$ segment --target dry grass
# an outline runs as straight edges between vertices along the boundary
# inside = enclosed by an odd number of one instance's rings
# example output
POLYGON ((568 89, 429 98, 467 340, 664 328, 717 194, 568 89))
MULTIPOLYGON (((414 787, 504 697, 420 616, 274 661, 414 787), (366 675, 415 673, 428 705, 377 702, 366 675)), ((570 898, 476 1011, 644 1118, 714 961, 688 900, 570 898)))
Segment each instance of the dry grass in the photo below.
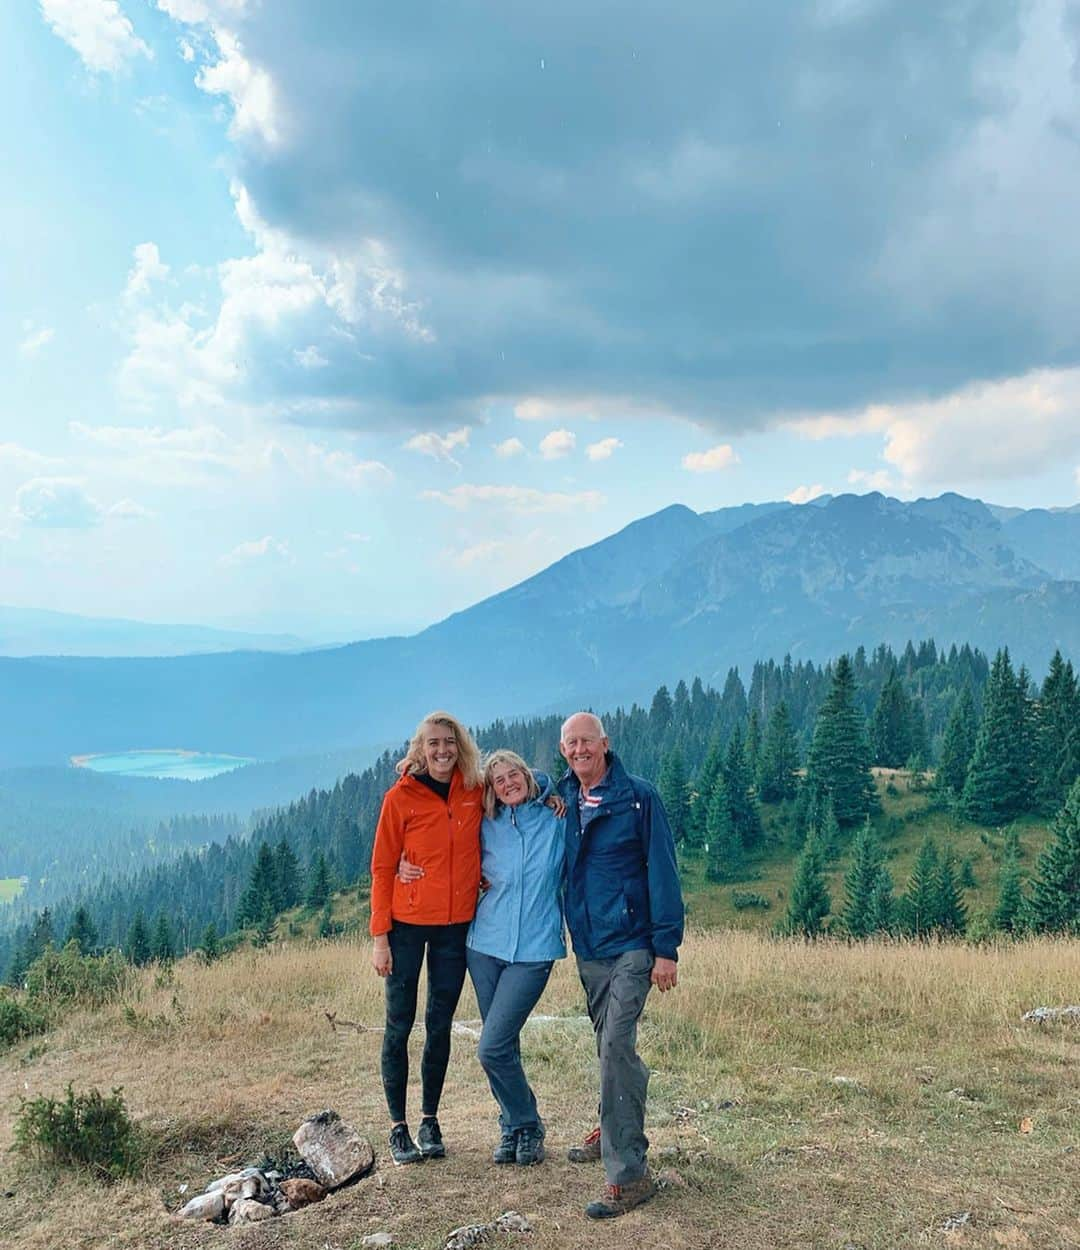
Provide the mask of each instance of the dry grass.
MULTIPOLYGON (((368 1232, 386 1228, 402 1247, 439 1247, 448 1229, 514 1208, 537 1216, 534 1250, 587 1246, 791 1248, 827 1247, 881 1250, 918 1245, 1055 1248, 1080 1246, 1076 1190, 1080 1134, 1080 1029, 1022 1026, 1019 1015, 1030 1006, 1075 1001, 1080 987, 1080 943, 1042 941, 1003 947, 793 945, 743 933, 698 933, 686 943, 679 990, 649 1000, 641 1047, 653 1070, 649 1128, 656 1167, 675 1166, 687 1184, 622 1220, 595 1227, 580 1212, 601 1182, 599 1168, 564 1163, 562 1149, 592 1126, 596 1061, 571 960, 559 965, 540 1010, 567 1019, 528 1026, 523 1047, 549 1128, 550 1160, 535 1170, 497 1168, 488 1161, 495 1132, 494 1108, 470 1038, 458 1037, 441 1119, 452 1152, 445 1162, 382 1172, 316 1208, 250 1230, 172 1226, 165 1213, 182 1181, 198 1188, 229 1165, 282 1147, 301 1118, 330 1104, 382 1143, 385 1115, 378 1075, 379 1033, 329 1029, 323 1010, 378 1027, 382 987, 368 968, 364 943, 296 944, 238 954, 211 968, 183 962, 171 987, 146 976, 137 1002, 73 1018, 45 1040, 22 1045, 0 1061, 0 1145, 9 1145, 19 1096, 122 1084, 131 1113, 147 1127, 154 1144, 145 1179, 106 1190, 74 1177, 39 1174, 22 1163, 6 1173, 0 1243, 30 1250, 76 1247, 287 1247, 352 1250, 368 1232), (974 1221, 956 1232, 941 1231, 947 1217, 969 1210, 974 1221), (1035 1120, 1032 1133, 1018 1132, 1023 1116, 1035 1120)), ((467 989, 458 1018, 478 1015, 467 989)))

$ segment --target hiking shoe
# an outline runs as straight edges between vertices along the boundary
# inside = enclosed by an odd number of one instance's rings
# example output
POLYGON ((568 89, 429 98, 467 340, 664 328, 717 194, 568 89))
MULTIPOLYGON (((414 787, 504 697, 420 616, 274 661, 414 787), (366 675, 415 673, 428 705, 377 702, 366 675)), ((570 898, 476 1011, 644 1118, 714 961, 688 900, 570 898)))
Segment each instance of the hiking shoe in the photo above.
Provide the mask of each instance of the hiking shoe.
POLYGON ((417 1136, 417 1144, 422 1155, 426 1158, 440 1158, 445 1157, 446 1151, 437 1117, 431 1116, 422 1119, 417 1136))
POLYGON ((651 1199, 656 1194, 656 1185, 650 1173, 646 1171, 642 1177, 622 1185, 606 1185, 603 1196, 586 1207, 585 1214, 591 1219, 600 1219, 615 1218, 651 1199))
POLYGON ((518 1143, 518 1132, 514 1130, 504 1130, 500 1142, 493 1152, 492 1159, 497 1164, 512 1164, 516 1162, 518 1143))
POLYGON ((601 1157, 601 1131, 599 1127, 590 1132, 581 1144, 570 1147, 567 1153, 568 1160, 577 1163, 582 1163, 599 1161, 601 1157))
POLYGON ((524 1166, 537 1164, 543 1161, 545 1154, 543 1133, 537 1127, 525 1127, 520 1130, 517 1137, 516 1158, 516 1164, 524 1166))
POLYGON ((411 1137, 407 1125, 399 1124, 392 1127, 389 1137, 389 1144, 391 1156, 395 1165, 402 1165, 420 1162, 424 1156, 411 1137))

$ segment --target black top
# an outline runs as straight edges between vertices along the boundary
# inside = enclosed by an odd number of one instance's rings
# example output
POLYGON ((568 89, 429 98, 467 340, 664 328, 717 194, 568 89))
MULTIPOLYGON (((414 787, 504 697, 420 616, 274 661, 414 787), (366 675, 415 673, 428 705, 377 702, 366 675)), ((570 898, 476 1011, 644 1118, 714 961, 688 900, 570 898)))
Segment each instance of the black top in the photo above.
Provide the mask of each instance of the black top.
POLYGON ((413 778, 426 786, 441 797, 444 801, 448 801, 451 787, 451 781, 441 781, 434 778, 426 772, 412 774, 413 778))

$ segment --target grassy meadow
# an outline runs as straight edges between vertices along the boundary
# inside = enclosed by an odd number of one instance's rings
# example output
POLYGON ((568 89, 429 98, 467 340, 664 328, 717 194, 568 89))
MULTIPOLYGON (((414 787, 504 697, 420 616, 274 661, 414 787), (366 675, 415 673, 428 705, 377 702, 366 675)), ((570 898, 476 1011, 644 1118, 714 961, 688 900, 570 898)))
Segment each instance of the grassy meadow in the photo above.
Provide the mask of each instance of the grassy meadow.
MULTIPOLYGON (((380 1153, 378 1174, 308 1210, 248 1230, 170 1224, 184 1182, 197 1189, 232 1166, 281 1149, 302 1117, 330 1105, 383 1145, 385 1114, 378 1074, 382 986, 368 967, 366 942, 297 940, 235 954, 208 967, 188 958, 167 978, 148 970, 127 1002, 71 1016, 52 1033, 20 1043, 0 1059, 0 1145, 9 1146, 20 1097, 118 1085, 151 1144, 143 1176, 111 1186, 13 1161, 7 1168, 0 1243, 26 1250, 84 1247, 289 1247, 354 1250, 367 1232, 389 1230, 400 1247, 439 1248, 448 1230, 513 1208, 535 1217, 534 1250, 592 1246, 886 1249, 919 1245, 1062 1248, 1080 1245, 1076 1181, 1080 1164, 1080 1029, 1023 1025, 1019 1016, 1031 1006, 1075 1001, 1080 983, 1080 943, 1043 940, 1001 946, 779 943, 755 933, 693 931, 687 939, 677 991, 650 999, 641 1032, 641 1048, 653 1072, 648 1126, 656 1169, 674 1168, 680 1177, 651 1204, 609 1224, 593 1225, 580 1212, 601 1184, 600 1168, 565 1163, 562 1150, 591 1128, 597 1075, 592 1039, 571 962, 560 963, 539 1010, 553 1018, 527 1025, 523 1050, 548 1124, 550 1160, 535 1169, 499 1168, 489 1162, 496 1114, 469 1035, 458 1035, 441 1116, 451 1155, 444 1161, 395 1170, 380 1153), (371 1029, 329 1028, 326 1010, 371 1029)), ((475 1001, 467 988, 458 1019, 476 1019, 475 1001)))

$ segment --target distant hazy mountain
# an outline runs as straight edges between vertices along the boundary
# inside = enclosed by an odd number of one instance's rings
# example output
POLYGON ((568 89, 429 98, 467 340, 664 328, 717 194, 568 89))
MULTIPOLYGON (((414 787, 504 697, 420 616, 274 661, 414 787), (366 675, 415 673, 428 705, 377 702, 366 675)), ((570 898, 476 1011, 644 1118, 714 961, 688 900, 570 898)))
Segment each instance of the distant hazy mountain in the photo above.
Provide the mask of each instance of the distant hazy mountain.
POLYGON ((674 505, 415 635, 291 655, 254 652, 159 659, 0 659, 0 765, 62 762, 69 754, 148 747, 184 747, 273 759, 404 737, 424 711, 443 706, 474 722, 585 705, 603 706, 648 696, 659 683, 697 674, 718 682, 733 664, 746 671, 757 658, 827 658, 846 648, 934 636, 940 645, 967 641, 991 652, 1004 643, 1040 677, 1054 648, 1080 658, 1080 571, 1075 571, 1079 515, 1071 511, 1001 515, 980 502, 951 494, 907 504, 874 494, 843 496, 799 507, 781 503, 699 514, 674 505))
POLYGON ((53 655, 116 657, 157 657, 241 650, 288 651, 302 650, 310 644, 295 636, 232 631, 198 625, 158 624, 120 619, 97 618, 43 610, 19 608, 0 605, 0 655, 19 657, 53 655))

